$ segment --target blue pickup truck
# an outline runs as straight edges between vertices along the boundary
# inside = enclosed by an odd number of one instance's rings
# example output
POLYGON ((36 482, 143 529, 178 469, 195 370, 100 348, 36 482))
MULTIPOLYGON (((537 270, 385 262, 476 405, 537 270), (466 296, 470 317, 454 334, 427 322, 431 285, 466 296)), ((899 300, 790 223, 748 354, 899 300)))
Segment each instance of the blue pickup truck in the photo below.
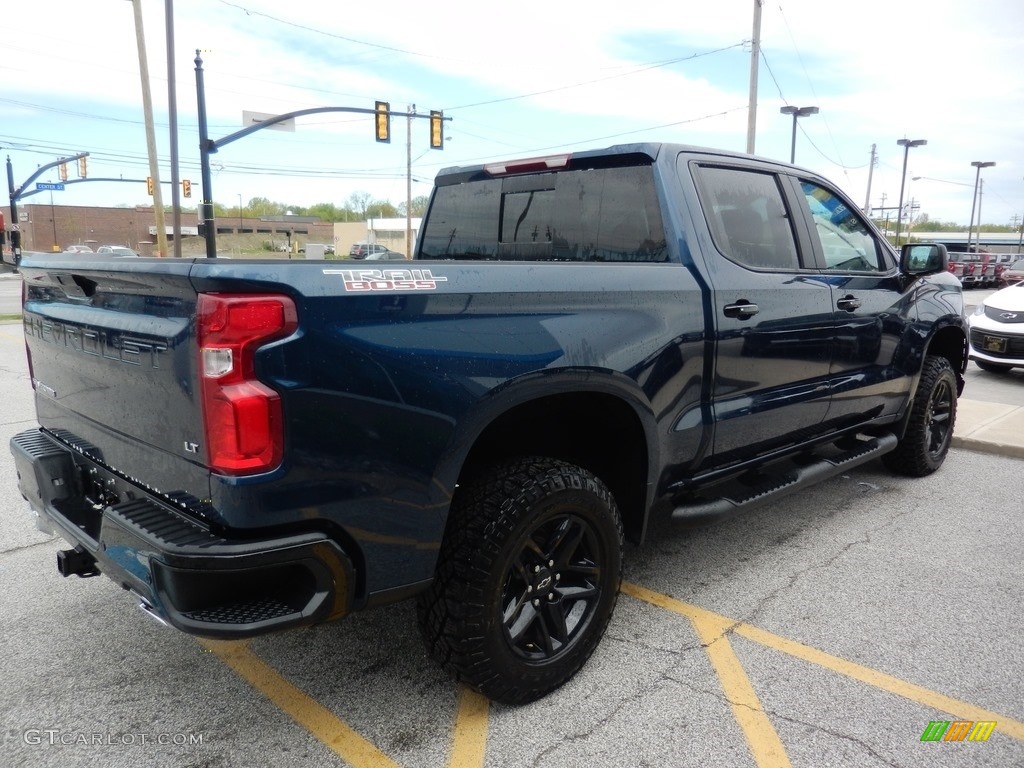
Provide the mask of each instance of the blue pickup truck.
POLYGON ((439 173, 412 260, 401 262, 132 259, 30 254, 23 258, 25 335, 39 426, 11 439, 21 490, 42 525, 57 531, 72 545, 56 557, 63 576, 106 574, 162 621, 195 635, 236 638, 318 622, 413 597, 427 648, 456 677, 499 702, 535 700, 570 679, 597 646, 617 601, 624 538, 641 542, 654 515, 693 524, 762 504, 875 458, 904 475, 925 476, 939 468, 949 448, 967 358, 962 293, 942 245, 911 244, 898 254, 840 190, 812 172, 750 156, 669 144, 637 144, 556 156, 448 169, 439 173))

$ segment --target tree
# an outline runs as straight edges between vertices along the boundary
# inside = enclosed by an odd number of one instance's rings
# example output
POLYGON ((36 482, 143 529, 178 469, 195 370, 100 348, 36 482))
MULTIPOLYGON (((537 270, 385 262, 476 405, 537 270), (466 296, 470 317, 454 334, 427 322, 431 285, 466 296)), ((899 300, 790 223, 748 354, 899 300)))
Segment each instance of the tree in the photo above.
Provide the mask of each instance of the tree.
POLYGON ((398 217, 398 209, 391 203, 387 201, 381 201, 377 200, 370 204, 366 209, 365 214, 365 218, 394 218, 398 217))
POLYGON ((367 218, 367 210, 372 198, 370 193, 363 191, 355 191, 349 197, 347 203, 348 207, 358 214, 359 218, 363 219, 367 218))
MULTIPOLYGON (((412 198, 411 205, 411 211, 410 215, 414 217, 421 217, 425 214, 427 205, 429 200, 428 196, 423 195, 412 198)), ((396 207, 400 215, 405 216, 407 206, 405 200, 396 207)))

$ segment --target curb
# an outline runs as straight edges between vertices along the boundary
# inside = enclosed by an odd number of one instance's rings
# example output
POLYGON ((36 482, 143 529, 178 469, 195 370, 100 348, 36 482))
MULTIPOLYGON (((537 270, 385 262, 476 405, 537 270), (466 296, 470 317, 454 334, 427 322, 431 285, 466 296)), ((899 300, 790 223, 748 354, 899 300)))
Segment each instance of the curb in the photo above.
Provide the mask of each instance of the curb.
POLYGON ((954 435, 951 442, 952 447, 995 455, 1024 459, 1024 446, 1001 443, 970 437, 958 437, 954 435))

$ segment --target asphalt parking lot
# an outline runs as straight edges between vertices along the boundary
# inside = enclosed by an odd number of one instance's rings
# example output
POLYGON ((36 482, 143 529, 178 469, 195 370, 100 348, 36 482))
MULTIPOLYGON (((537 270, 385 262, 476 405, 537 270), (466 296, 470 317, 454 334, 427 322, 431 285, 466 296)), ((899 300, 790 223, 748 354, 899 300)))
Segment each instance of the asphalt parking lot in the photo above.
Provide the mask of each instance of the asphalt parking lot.
POLYGON ((64 543, 35 531, 16 486, 7 440, 35 423, 19 324, 0 324, 0 384, 5 394, 0 423, 0 677, 0 766, 175 766, 190 768, 249 766, 588 766, 850 766, 1024 766, 1024 676, 1021 483, 1024 460, 954 449, 940 473, 921 481, 895 478, 873 463, 768 507, 708 528, 689 531, 659 522, 645 545, 627 549, 625 583, 605 641, 574 681, 537 703, 517 708, 492 705, 454 684, 425 656, 410 603, 357 615, 341 622, 232 644, 203 641, 163 628, 136 610, 128 595, 105 579, 61 579, 53 555, 64 543), (921 741, 932 722, 996 723, 986 740, 921 741))

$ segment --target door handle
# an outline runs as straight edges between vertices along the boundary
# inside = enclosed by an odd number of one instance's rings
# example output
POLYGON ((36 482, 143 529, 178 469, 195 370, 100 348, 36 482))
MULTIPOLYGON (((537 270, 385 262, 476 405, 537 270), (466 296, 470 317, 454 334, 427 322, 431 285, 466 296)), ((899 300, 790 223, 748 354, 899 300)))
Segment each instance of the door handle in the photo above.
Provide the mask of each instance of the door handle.
POLYGON ((758 313, 760 308, 756 305, 742 300, 740 302, 728 305, 723 308, 723 311, 726 316, 732 318, 746 319, 758 313))
POLYGON ((850 312, 854 311, 862 306, 862 301, 852 296, 849 295, 837 301, 837 308, 850 312))

